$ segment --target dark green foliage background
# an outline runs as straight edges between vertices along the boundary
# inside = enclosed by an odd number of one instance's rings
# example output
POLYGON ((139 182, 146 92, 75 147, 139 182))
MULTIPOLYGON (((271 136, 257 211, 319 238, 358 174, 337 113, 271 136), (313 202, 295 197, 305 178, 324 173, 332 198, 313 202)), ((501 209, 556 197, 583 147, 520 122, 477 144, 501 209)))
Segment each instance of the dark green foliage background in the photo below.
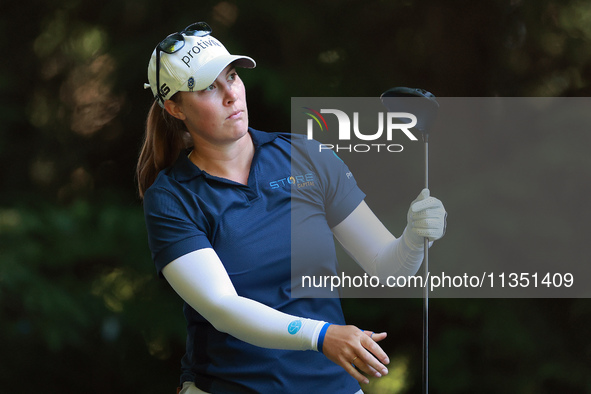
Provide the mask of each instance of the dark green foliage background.
MULTIPOLYGON (((591 4, 580 0, 464 0, 188 1, 166 2, 151 0, 103 1, 59 0, 7 2, 1 6, 0 117, 0 387, 1 393, 174 393, 184 344, 184 324, 179 297, 156 275, 148 251, 141 204, 135 188, 134 168, 152 95, 143 89, 150 52, 164 36, 200 19, 211 23, 215 35, 234 53, 248 54, 258 61, 257 69, 240 73, 247 86, 251 126, 268 131, 289 130, 291 96, 375 96, 393 86, 423 87, 442 97, 588 96, 591 92, 591 4)), ((450 231, 433 252, 440 264, 457 259, 478 259, 483 252, 489 260, 553 259, 558 267, 565 260, 590 264, 585 248, 589 235, 590 134, 559 133, 541 136, 533 134, 516 140, 504 135, 455 135, 434 157, 433 189, 450 211, 450 231), (529 227, 513 219, 528 214, 529 227)), ((591 393, 590 357, 591 303, 586 299, 434 299, 431 303, 431 393, 591 393)), ((367 392, 421 392, 421 299, 344 299, 343 304, 350 323, 390 334, 384 345, 391 357, 404 357, 408 370, 403 389, 370 387, 367 392)), ((397 180, 404 190, 392 190, 392 206, 376 209, 395 233, 400 233, 408 204, 420 190, 420 171, 400 163, 397 180)))

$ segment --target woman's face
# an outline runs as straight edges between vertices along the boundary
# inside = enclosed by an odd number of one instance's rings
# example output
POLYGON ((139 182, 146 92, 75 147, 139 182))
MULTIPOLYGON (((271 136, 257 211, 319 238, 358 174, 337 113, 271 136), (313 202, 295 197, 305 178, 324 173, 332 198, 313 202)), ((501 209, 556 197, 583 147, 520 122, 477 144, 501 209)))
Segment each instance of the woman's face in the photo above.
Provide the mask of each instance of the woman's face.
POLYGON ((233 65, 228 65, 210 86, 204 90, 193 92, 181 92, 181 99, 177 105, 181 108, 182 118, 188 130, 197 144, 207 142, 215 145, 224 144, 236 141, 247 133, 248 125, 248 115, 244 84, 237 74, 233 65))

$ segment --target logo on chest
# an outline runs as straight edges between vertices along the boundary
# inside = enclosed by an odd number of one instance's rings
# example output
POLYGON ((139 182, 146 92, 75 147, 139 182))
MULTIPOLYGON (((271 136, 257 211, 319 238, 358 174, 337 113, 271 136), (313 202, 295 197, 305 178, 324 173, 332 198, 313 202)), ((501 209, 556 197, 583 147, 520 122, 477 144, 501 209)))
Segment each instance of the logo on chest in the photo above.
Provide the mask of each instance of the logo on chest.
POLYGON ((270 189, 276 189, 284 187, 294 187, 299 189, 304 188, 315 186, 315 178, 313 173, 309 173, 301 175, 293 175, 273 181, 269 182, 270 189))

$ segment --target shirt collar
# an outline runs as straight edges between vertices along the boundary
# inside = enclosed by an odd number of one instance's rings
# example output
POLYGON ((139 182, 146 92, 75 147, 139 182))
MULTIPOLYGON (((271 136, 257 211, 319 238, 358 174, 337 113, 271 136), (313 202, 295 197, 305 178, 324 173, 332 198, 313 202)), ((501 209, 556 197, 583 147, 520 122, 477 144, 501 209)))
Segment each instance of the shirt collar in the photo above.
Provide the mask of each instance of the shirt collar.
MULTIPOLYGON (((187 181, 196 177, 204 174, 202 170, 197 167, 188 157, 189 151, 183 150, 180 154, 176 162, 170 170, 169 174, 171 176, 179 181, 187 181)), ((249 127, 248 130, 251 136, 256 151, 263 145, 276 139, 278 135, 277 133, 270 133, 257 130, 249 127)))

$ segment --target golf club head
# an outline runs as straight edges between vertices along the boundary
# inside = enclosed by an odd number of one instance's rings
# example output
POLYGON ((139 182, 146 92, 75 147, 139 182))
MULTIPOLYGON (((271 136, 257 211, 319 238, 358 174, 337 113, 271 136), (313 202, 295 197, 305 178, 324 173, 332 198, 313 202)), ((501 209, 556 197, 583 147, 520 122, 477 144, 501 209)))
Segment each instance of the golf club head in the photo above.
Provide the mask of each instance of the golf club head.
MULTIPOLYGON (((380 96, 382 103, 390 112, 406 112, 411 113, 417 117, 417 125, 414 127, 424 134, 428 134, 437 115, 439 105, 434 95, 425 90, 416 88, 400 87, 396 87, 388 90, 380 96)), ((404 118, 400 120, 409 124, 408 118, 404 118)))

